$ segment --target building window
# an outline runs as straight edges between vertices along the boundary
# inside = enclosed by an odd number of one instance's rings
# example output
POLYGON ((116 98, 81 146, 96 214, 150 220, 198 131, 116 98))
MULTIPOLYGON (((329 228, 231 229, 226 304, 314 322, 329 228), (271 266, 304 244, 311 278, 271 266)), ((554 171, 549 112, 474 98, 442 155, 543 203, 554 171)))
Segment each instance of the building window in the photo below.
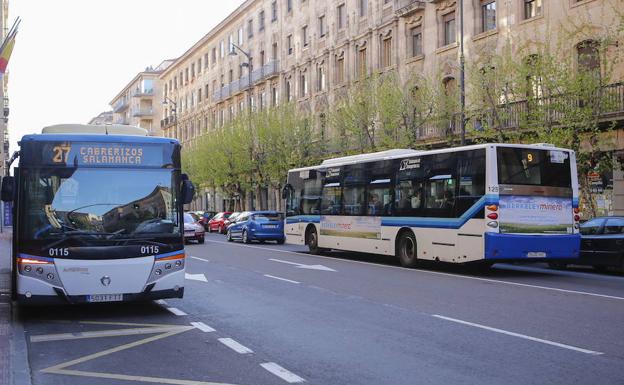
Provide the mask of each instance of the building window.
POLYGON ((422 30, 421 26, 416 26, 418 27, 411 28, 410 32, 411 40, 411 51, 410 53, 412 57, 419 56, 423 54, 423 47, 422 30))
POLYGON ((365 17, 367 14, 367 0, 358 0, 359 4, 359 16, 361 17, 365 17))
POLYGON ((326 81, 325 70, 323 65, 319 65, 317 71, 317 91, 321 92, 325 91, 326 85, 326 81))
POLYGON ((289 14, 292 10, 292 0, 286 0, 286 4, 287 12, 289 12, 289 14))
POLYGON ((238 39, 237 44, 240 46, 242 46, 244 42, 243 37, 244 32, 243 31, 243 27, 240 27, 238 30, 238 39))
POLYGON ((592 40, 588 40, 578 44, 577 47, 578 63, 578 67, 581 72, 597 74, 599 77, 600 73, 600 65, 599 46, 598 42, 592 40))
POLYGON ((341 84, 344 82, 344 55, 337 57, 336 62, 336 83, 341 84))
POLYGON ((340 4, 337 8, 338 30, 342 29, 346 27, 346 13, 345 4, 343 3, 344 4, 340 4))
POLYGON ((200 74, 202 70, 202 60, 203 59, 199 58, 197 64, 197 73, 200 74))
POLYGON ((496 29, 496 4, 495 0, 482 0, 481 5, 481 17, 482 19, 481 32, 485 32, 496 29))
POLYGON ((184 74, 185 84, 188 83, 189 79, 189 68, 187 68, 189 67, 185 68, 184 74))
POLYGON ((207 83, 205 86, 205 92, 204 90, 205 98, 208 99, 209 95, 209 86, 207 83))
POLYGON ((366 77, 367 75, 367 52, 366 48, 362 48, 358 50, 357 65, 357 73, 360 78, 366 77))
POLYGON ((392 64, 392 39, 393 38, 389 37, 388 38, 384 38, 382 41, 382 66, 383 68, 390 67, 392 64))
POLYGON ((213 66, 216 65, 217 58, 216 49, 214 46, 212 49, 212 64, 213 66))
POLYGON ((542 14, 542 0, 523 0, 524 2, 524 19, 529 19, 534 17, 539 16, 542 14))
POLYGON ((260 50, 260 66, 264 66, 265 62, 265 53, 263 49, 261 52, 260 50))
POLYGON ((290 81, 286 81, 285 87, 286 101, 289 102, 292 100, 291 83, 290 81))
POLYGON ((191 66, 191 78, 194 78, 195 76, 195 63, 192 63, 191 66))
POLYGON ((174 76, 174 89, 177 90, 178 86, 178 81, 177 76, 174 76))
POLYGON ((197 100, 199 104, 202 100, 202 90, 200 87, 198 90, 197 96, 198 94, 197 99, 197 100))
POLYGON ((231 69, 229 69, 229 77, 228 75, 229 82, 230 84, 233 80, 233 70, 231 69))
POLYGON ((209 61, 208 57, 209 57, 208 53, 205 53, 204 56, 204 69, 207 69, 209 65, 209 61))
POLYGON ((265 13, 263 9, 259 14, 259 31, 263 31, 265 27, 265 13))
POLYGON ((325 15, 321 15, 318 19, 319 35, 320 37, 324 37, 326 33, 325 26, 325 15))
POLYGON ((455 16, 455 11, 450 13, 443 16, 444 32, 444 45, 448 45, 456 42, 455 16))
POLYGON ((307 78, 305 73, 302 73, 300 77, 300 97, 306 97, 308 94, 308 87, 307 78))
POLYGON ((233 36, 231 33, 228 37, 228 45, 227 50, 228 48, 228 54, 232 53, 234 50, 233 44, 234 42, 233 36))
POLYGON ((277 106, 278 104, 278 91, 277 87, 273 87, 272 90, 271 96, 271 100, 272 106, 277 106))
POLYGON ((291 55, 293 52, 292 39, 292 35, 288 35, 287 37, 287 41, 288 55, 291 55))
POLYGON ((248 28, 247 26, 248 34, 248 38, 252 38, 253 36, 253 20, 251 19, 249 20, 248 21, 248 28))
POLYGON ((278 46, 277 42, 276 42, 272 44, 272 61, 277 61, 278 59, 278 46))
POLYGON ((271 4, 271 21, 273 22, 277 21, 277 1, 273 1, 271 4))
POLYGON ((224 58, 225 54, 225 44, 223 40, 222 41, 221 39, 219 48, 220 52, 220 57, 223 58, 224 58))
POLYGON ((308 46, 308 40, 307 25, 306 25, 302 27, 302 38, 303 46, 306 47, 308 46))

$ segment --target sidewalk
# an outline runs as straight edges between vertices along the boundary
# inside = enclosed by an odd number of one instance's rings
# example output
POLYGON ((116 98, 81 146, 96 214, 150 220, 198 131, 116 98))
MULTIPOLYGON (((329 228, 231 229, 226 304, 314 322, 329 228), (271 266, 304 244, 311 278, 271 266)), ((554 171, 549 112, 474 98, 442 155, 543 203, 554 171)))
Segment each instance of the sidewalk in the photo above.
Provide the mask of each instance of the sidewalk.
POLYGON ((11 233, 6 231, 0 234, 0 384, 10 384, 11 334, 11 321, 12 317, 10 297, 11 283, 10 284, 11 248, 11 233))

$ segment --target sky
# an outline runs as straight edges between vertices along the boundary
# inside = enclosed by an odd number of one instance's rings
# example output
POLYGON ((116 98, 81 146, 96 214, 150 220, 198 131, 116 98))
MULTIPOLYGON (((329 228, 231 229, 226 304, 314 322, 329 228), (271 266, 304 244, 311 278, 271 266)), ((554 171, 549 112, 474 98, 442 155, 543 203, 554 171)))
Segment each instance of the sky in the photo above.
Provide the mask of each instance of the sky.
POLYGON ((9 131, 12 152, 17 150, 17 142, 24 134, 39 133, 44 126, 63 123, 86 123, 101 112, 111 109, 108 103, 136 74, 151 65, 155 67, 163 60, 177 57, 182 54, 241 4, 243 0, 216 1, 212 0, 9 0, 9 25, 18 15, 22 20, 8 68, 8 94, 10 106, 9 131))

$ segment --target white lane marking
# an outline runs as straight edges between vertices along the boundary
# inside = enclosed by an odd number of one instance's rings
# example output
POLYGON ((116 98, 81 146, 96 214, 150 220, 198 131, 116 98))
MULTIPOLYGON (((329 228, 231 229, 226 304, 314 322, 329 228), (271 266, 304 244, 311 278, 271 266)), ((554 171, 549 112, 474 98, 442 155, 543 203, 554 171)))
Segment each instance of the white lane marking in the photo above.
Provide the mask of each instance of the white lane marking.
POLYGON ((270 258, 269 260, 272 261, 286 264, 295 265, 297 268, 313 270, 326 271, 330 271, 335 272, 337 271, 333 269, 322 265, 307 265, 305 264, 288 261, 270 258))
POLYGON ((279 365, 273 362, 269 362, 267 363, 263 363, 259 365, 271 373, 279 377, 285 381, 289 383, 300 383, 305 381, 304 379, 291 372, 279 365))
POLYGON ((179 309, 174 307, 167 307, 166 309, 175 315, 180 316, 185 316, 188 314, 179 309))
POLYGON ((601 355, 604 353, 591 350, 581 348, 548 340, 533 337, 526 335, 508 331, 487 326, 479 324, 461 320, 443 316, 439 315, 431 315, 434 317, 445 320, 457 323, 475 327, 490 331, 507 335, 537 342, 554 346, 579 352, 592 355, 601 355))
POLYGON ((300 282, 279 277, 271 275, 265 274, 264 275, 264 276, 270 278, 283 281, 292 283, 296 284, 300 284, 300 282))
MULTIPOLYGON (((279 252, 306 256, 309 257, 327 259, 343 262, 363 264, 380 268, 384 268, 399 269, 408 272, 415 272, 452 277, 457 278, 468 279, 486 282, 497 283, 516 286, 525 287, 569 293, 589 296, 619 300, 624 300, 624 297, 595 293, 564 289, 537 285, 525 284, 521 283, 476 277, 419 269, 408 269, 401 267, 368 262, 364 261, 359 261, 327 256, 315 255, 300 252, 276 249, 264 247, 240 244, 232 244, 236 246, 255 248, 279 252)), ((211 240, 210 242, 228 244, 232 243, 211 240)))
POLYGON ((203 258, 192 256, 190 258, 198 260, 205 262, 211 262, 208 260, 203 258))
POLYGON ((236 352, 240 354, 248 354, 253 353, 253 351, 234 340, 230 338, 218 338, 219 342, 220 342, 236 352))
POLYGON ((208 281, 204 274, 193 274, 185 273, 185 279, 189 280, 193 280, 203 282, 208 282, 208 281))
POLYGON ((167 302, 165 300, 161 299, 157 300, 154 302, 157 303, 157 304, 166 306, 167 304, 167 302))
POLYGON ((202 322, 191 322, 190 324, 203 332, 215 332, 216 330, 202 322))

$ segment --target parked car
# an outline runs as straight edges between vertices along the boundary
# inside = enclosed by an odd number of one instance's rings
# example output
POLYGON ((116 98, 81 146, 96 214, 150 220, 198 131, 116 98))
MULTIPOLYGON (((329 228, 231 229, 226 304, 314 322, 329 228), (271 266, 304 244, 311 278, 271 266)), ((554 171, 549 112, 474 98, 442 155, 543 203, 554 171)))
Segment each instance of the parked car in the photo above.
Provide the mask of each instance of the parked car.
POLYGON ((239 215, 234 223, 229 226, 227 232, 227 237, 228 241, 232 241, 236 239, 240 239, 245 243, 249 243, 254 240, 262 242, 270 240, 275 241, 279 244, 283 244, 285 240, 282 214, 275 211, 256 211, 252 212, 244 212, 239 215))
POLYGON ((206 211, 200 216, 199 222, 205 229, 207 232, 209 229, 209 228, 208 224, 211 218, 212 219, 214 217, 215 213, 206 211))
POLYGON ((221 232, 222 234, 226 234, 227 233, 227 229, 229 225, 236 221, 236 218, 242 213, 240 212, 233 212, 229 217, 224 220, 224 227, 221 232))
POLYGON ((616 268, 624 273, 624 216, 610 216, 606 217, 598 217, 590 220, 584 223, 580 226, 581 236, 581 249, 580 258, 578 264, 593 266, 596 270, 605 270, 608 268, 616 268))
POLYGON ((219 212, 213 217, 208 221, 208 232, 210 232, 217 231, 222 233, 225 231, 226 227, 224 223, 225 220, 228 219, 231 214, 231 212, 219 212))
POLYGON ((194 240, 201 244, 205 243, 205 232, 204 228, 195 218, 192 214, 187 212, 188 213, 184 213, 184 240, 186 244, 189 240, 194 240))

